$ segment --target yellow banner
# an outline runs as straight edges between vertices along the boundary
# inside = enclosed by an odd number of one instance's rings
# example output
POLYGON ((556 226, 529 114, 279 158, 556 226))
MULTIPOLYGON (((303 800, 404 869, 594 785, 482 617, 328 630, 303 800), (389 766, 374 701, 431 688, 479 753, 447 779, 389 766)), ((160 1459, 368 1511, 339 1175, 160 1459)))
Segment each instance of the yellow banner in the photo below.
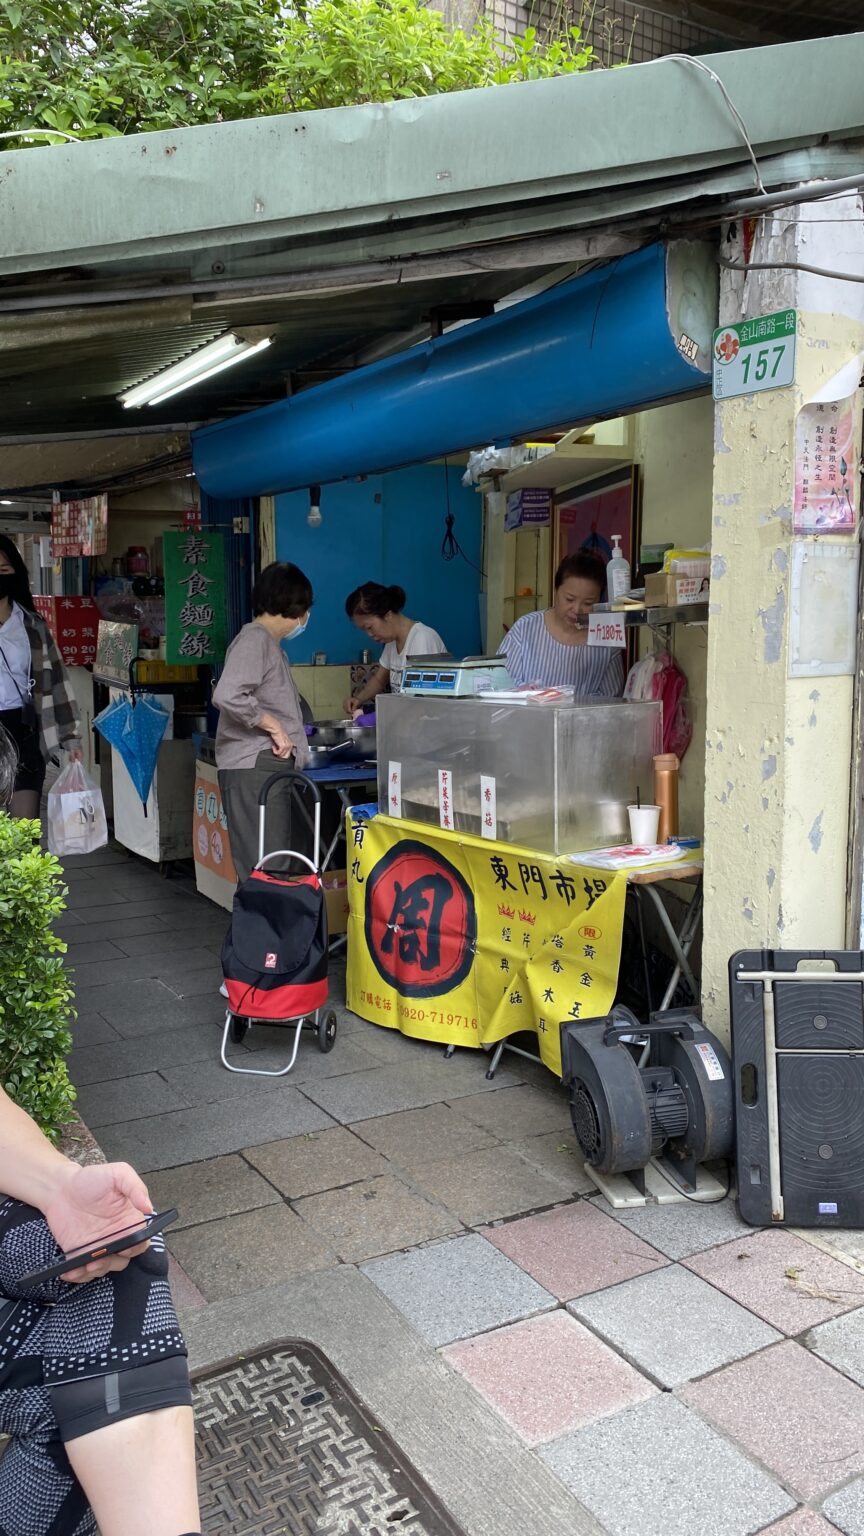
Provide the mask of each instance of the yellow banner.
POLYGON ((563 1020, 602 1017, 610 1011, 617 987, 627 878, 619 872, 590 870, 550 856, 380 815, 369 821, 355 820, 349 811, 349 903, 347 998, 349 1008, 361 1017, 420 1039, 480 1048, 522 1031, 536 1032, 543 1063, 560 1077, 560 1025, 563 1020))

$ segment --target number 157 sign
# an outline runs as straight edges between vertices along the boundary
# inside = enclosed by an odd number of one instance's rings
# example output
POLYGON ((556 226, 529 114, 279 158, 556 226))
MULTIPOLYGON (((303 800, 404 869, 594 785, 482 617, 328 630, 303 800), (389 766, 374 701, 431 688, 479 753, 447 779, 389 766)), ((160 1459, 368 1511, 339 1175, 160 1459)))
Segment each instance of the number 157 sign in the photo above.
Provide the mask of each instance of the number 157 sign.
POLYGON ((788 386, 794 382, 797 312, 792 309, 718 328, 713 334, 713 398, 717 400, 788 386))

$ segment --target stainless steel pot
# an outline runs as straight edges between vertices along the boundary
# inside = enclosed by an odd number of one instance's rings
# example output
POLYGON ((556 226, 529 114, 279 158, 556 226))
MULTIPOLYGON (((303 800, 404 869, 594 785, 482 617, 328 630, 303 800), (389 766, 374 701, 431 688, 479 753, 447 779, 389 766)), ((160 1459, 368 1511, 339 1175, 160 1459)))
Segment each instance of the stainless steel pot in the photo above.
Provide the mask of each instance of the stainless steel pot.
POLYGON ((347 762, 363 762, 376 755, 376 735, 375 728, 357 726, 349 721, 328 721, 316 724, 314 733, 309 739, 310 761, 320 766, 330 761, 347 762))

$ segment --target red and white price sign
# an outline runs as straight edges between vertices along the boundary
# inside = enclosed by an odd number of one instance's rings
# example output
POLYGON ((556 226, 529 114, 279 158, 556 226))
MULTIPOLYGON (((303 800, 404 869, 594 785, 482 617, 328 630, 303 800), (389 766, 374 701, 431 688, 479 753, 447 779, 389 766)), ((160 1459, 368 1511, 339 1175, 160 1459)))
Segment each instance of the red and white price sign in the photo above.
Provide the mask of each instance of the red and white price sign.
POLYGON ((626 648, 626 634, 623 616, 619 614, 592 612, 589 616, 588 645, 611 648, 626 648))

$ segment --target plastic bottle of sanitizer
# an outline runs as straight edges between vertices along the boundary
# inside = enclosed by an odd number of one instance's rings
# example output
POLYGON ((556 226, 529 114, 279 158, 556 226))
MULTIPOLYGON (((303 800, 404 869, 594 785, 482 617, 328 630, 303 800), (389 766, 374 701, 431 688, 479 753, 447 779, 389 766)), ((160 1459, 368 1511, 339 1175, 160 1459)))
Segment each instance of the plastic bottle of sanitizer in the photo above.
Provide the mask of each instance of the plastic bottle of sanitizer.
POLYGON ((626 595, 631 590, 631 568, 620 548, 621 534, 613 534, 612 539, 614 547, 612 556, 607 566, 607 587, 609 600, 613 601, 626 595))

